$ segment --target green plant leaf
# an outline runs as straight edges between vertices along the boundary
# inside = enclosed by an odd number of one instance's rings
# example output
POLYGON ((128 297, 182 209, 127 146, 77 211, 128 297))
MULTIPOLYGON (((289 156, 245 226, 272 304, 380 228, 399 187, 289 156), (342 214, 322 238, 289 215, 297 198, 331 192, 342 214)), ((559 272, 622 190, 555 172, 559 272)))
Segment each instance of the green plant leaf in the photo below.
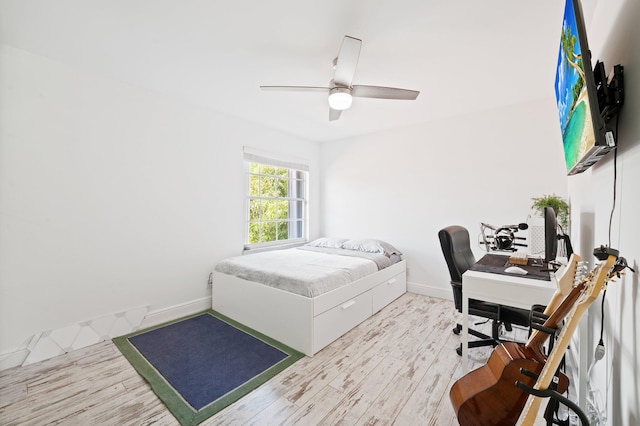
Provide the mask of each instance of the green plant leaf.
POLYGON ((552 207, 562 227, 566 229, 568 227, 569 209, 568 203, 562 198, 554 194, 550 195, 544 195, 541 197, 536 197, 532 198, 533 203, 531 208, 541 214, 544 212, 544 207, 552 207))

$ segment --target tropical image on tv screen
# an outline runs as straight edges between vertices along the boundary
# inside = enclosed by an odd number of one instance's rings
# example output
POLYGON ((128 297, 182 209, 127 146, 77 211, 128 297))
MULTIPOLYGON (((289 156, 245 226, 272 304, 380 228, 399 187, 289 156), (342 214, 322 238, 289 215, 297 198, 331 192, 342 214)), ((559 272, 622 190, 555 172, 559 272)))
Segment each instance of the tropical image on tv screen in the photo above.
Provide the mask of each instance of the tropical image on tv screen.
POLYGON ((595 140, 585 79, 585 75, 575 13, 572 0, 566 1, 560 44, 555 85, 556 97, 563 140, 566 165, 568 172, 588 150, 595 144, 595 140))

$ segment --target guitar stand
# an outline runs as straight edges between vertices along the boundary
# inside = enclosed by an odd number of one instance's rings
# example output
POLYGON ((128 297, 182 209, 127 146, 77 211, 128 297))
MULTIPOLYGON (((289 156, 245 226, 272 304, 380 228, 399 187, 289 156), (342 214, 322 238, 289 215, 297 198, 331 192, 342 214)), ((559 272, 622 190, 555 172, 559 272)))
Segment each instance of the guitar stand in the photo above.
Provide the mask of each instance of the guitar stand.
POLYGON ((549 335, 553 336, 557 330, 554 328, 546 327, 542 324, 550 317, 542 312, 547 307, 543 305, 533 305, 530 311, 530 328, 536 329, 549 335))
MULTIPOLYGON (((589 422, 587 417, 577 404, 562 395, 555 390, 556 384, 552 383, 549 389, 543 390, 537 390, 519 381, 516 381, 516 386, 529 394, 543 398, 550 398, 553 400, 563 404, 577 414, 583 426, 589 426, 589 422)), ((537 374, 521 367, 520 371, 522 374, 534 379, 538 378, 537 374)), ((549 425, 551 423, 549 419, 547 419, 549 425)))
POLYGON ((530 311, 529 322, 530 323, 529 330, 530 335, 534 329, 546 334, 549 336, 549 341, 548 352, 550 353, 553 348, 555 335, 558 329, 554 328, 546 327, 542 324, 550 317, 542 312, 545 310, 546 306, 542 305, 533 305, 530 311))

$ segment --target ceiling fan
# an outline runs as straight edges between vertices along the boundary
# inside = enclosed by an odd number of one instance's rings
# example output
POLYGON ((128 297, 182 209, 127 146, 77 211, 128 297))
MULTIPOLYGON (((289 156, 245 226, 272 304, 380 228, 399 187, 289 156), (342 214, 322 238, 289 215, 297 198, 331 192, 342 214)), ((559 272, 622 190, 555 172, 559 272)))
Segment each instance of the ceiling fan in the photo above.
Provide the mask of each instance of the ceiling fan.
POLYGON ((329 87, 295 86, 260 86, 262 90, 308 91, 329 92, 328 100, 330 108, 329 121, 338 120, 342 111, 349 108, 352 103, 352 97, 409 100, 415 100, 420 92, 418 91, 396 88, 377 86, 352 85, 352 83, 359 57, 362 41, 353 37, 345 36, 337 57, 333 60, 334 72, 334 77, 329 83, 329 87))

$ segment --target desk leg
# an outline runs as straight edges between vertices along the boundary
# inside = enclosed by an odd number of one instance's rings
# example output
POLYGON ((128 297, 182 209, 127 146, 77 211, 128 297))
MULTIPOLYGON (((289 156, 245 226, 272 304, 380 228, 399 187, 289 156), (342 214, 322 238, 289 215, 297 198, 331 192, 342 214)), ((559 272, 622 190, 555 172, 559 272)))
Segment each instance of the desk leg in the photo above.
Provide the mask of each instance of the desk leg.
POLYGON ((462 374, 466 375, 468 371, 468 317, 469 299, 465 296, 463 291, 462 310, 463 317, 462 320, 462 332, 461 336, 462 352, 462 374))

